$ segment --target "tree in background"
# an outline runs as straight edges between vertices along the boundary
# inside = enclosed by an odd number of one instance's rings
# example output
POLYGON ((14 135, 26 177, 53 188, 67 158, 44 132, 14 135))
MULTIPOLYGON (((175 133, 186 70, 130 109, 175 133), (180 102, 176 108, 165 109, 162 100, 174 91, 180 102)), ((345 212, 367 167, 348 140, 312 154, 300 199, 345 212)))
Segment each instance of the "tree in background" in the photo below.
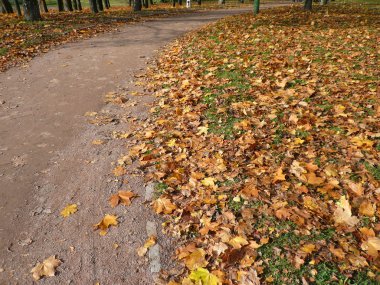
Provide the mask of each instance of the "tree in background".
POLYGON ((310 11, 312 10, 312 0, 305 0, 304 5, 304 9, 310 11))
POLYGON ((18 0, 15 0, 15 3, 18 16, 22 16, 20 5, 18 0))
POLYGON ((3 10, 7 13, 13 13, 13 9, 11 3, 7 0, 1 0, 3 10))
POLYGON ((102 0, 97 0, 98 8, 99 11, 103 11, 104 10, 102 0))
POLYGON ((58 10, 60 12, 64 11, 64 5, 63 0, 57 0, 58 10))
POLYGON ((89 0, 90 8, 93 14, 94 13, 98 13, 98 10, 96 0, 89 0))
POLYGON ((253 8, 254 15, 257 15, 259 12, 260 4, 260 0, 254 0, 253 4, 254 6, 254 10, 253 8))
POLYGON ((41 16, 38 3, 37 0, 24 0, 23 8, 24 12, 24 16, 25 20, 30 21, 36 21, 41 20, 41 16))
POLYGON ((46 0, 39 0, 39 4, 41 11, 42 12, 43 12, 47 13, 48 11, 47 5, 45 1, 46 0))
POLYGON ((142 0, 134 0, 133 12, 134 11, 141 11, 142 9, 142 0))

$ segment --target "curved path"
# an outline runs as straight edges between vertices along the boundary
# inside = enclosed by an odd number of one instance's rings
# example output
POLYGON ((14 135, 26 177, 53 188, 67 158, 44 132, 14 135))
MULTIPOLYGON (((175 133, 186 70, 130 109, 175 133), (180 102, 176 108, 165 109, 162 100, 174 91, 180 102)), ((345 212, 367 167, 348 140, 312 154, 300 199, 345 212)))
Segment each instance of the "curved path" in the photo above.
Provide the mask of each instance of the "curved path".
POLYGON ((202 12, 128 25, 114 33, 103 34, 91 39, 65 45, 34 59, 25 67, 12 69, 0 75, 0 284, 33 284, 30 270, 36 263, 54 254, 63 261, 57 276, 44 280, 43 284, 124 284, 153 284, 152 274, 160 268, 160 262, 170 268, 170 241, 159 234, 159 245, 154 256, 139 258, 136 253, 136 248, 142 245, 154 227, 147 228, 147 224, 159 224, 159 220, 142 204, 143 198, 136 199, 130 207, 109 208, 107 201, 108 197, 122 187, 130 189, 144 197, 146 188, 138 170, 132 165, 127 174, 128 183, 111 175, 112 163, 118 159, 125 149, 125 141, 109 139, 114 130, 134 131, 134 120, 143 121, 147 115, 152 96, 132 96, 134 74, 146 68, 146 61, 154 55, 156 50, 187 31, 229 15, 245 12, 249 10, 236 9, 202 12), (92 230, 92 225, 98 222, 107 212, 120 216, 119 227, 111 229, 107 236, 101 237, 92 230), (127 109, 104 104, 104 94, 117 89, 126 95, 131 103, 127 109), (84 114, 88 111, 94 111, 118 118, 118 122, 99 126, 89 125, 84 114), (78 203, 78 213, 64 219, 59 216, 60 211, 69 203, 78 203), (90 143, 95 139, 101 139, 106 143, 96 146, 90 143), (158 258, 157 253, 159 248, 162 255, 158 258))

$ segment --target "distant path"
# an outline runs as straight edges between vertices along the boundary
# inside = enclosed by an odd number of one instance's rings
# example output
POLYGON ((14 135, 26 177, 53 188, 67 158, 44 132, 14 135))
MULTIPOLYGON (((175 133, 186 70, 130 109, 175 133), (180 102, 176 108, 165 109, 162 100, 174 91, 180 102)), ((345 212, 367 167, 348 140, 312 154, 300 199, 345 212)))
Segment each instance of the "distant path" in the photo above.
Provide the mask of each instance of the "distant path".
MULTIPOLYGON (((65 262, 60 266, 58 276, 46 280, 44 284, 115 284, 152 284, 148 261, 136 256, 136 248, 146 240, 146 221, 157 219, 141 204, 143 198, 136 200, 130 208, 120 207, 111 210, 107 203, 108 196, 124 186, 123 181, 116 181, 110 173, 112 165, 125 150, 124 142, 112 140, 105 144, 97 147, 91 144, 92 140, 99 138, 107 138, 114 129, 133 130, 133 122, 123 117, 123 111, 143 121, 147 115, 148 105, 152 100, 151 96, 130 96, 137 104, 124 111, 105 104, 103 100, 106 93, 116 89, 133 90, 133 74, 145 69, 147 58, 154 56, 155 51, 184 33, 223 17, 250 11, 241 9, 201 12, 139 23, 121 28, 119 32, 102 34, 94 38, 62 46, 32 60, 28 67, 11 69, 0 74, 0 284, 32 284, 30 270, 36 263, 54 254, 65 262), (84 115, 86 111, 118 113, 121 118, 121 124, 97 127, 88 124, 84 115), (92 225, 98 222, 105 213, 115 213, 122 217, 118 228, 111 230, 107 236, 101 237, 92 230, 92 225), (78 213, 66 219, 59 217, 59 211, 69 203, 80 203, 78 213), (113 244, 118 244, 119 248, 115 249, 113 244)), ((128 175, 128 188, 144 196, 144 179, 135 175, 128 175)), ((160 242, 163 263, 169 259, 166 240, 160 242)))

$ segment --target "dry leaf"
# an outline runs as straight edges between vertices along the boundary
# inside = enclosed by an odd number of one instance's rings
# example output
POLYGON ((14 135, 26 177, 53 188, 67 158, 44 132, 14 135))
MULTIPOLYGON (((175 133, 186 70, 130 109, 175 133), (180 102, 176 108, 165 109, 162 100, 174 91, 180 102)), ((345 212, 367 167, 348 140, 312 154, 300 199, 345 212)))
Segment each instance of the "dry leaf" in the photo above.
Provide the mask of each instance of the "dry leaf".
POLYGON ((56 259, 54 255, 46 259, 41 263, 38 262, 36 266, 30 271, 33 275, 34 280, 39 280, 43 277, 45 276, 50 277, 55 276, 55 272, 57 267, 62 263, 59 259, 56 259))
POLYGON ((177 208, 176 205, 171 202, 170 199, 166 198, 157 198, 153 203, 153 207, 156 213, 160 214, 158 213, 170 214, 177 208))
POLYGON ((96 230, 98 229, 100 230, 99 234, 103 236, 107 234, 107 231, 110 226, 116 226, 118 225, 117 216, 113 215, 106 214, 105 216, 98 224, 94 225, 94 229, 96 230))
POLYGON ((77 212, 78 208, 77 209, 77 204, 71 204, 69 205, 68 205, 62 210, 60 214, 62 215, 60 216, 67 217, 76 212, 77 212))

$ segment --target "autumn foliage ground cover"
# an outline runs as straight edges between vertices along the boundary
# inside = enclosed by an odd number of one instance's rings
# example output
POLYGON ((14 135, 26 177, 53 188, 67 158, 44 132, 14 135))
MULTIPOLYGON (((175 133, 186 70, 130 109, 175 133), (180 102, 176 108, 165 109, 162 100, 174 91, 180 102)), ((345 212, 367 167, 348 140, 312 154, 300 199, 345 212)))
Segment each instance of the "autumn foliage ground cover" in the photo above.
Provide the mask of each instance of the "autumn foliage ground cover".
POLYGON ((168 4, 160 4, 138 13, 133 13, 130 7, 120 7, 112 8, 96 15, 90 13, 89 9, 79 12, 68 12, 58 13, 52 10, 48 13, 43 14, 43 21, 31 22, 24 21, 15 15, 6 15, 0 14, 0 72, 12 66, 28 61, 36 55, 42 52, 46 52, 55 46, 72 41, 91 37, 98 33, 115 30, 123 24, 145 20, 154 17, 159 17, 182 13, 190 12, 189 10, 178 8, 173 8, 168 4))
POLYGON ((176 256, 182 268, 163 274, 171 284, 379 284, 380 216, 380 88, 380 15, 378 9, 367 9, 356 6, 330 5, 316 8, 312 13, 306 13, 299 7, 288 7, 265 11, 256 18, 251 14, 227 18, 188 35, 168 48, 148 73, 149 87, 157 92, 158 104, 152 108, 153 117, 140 135, 144 142, 130 149, 131 156, 139 155, 140 162, 147 170, 148 179, 156 182, 156 199, 153 206, 157 213, 165 214, 164 230, 180 240, 176 256))

